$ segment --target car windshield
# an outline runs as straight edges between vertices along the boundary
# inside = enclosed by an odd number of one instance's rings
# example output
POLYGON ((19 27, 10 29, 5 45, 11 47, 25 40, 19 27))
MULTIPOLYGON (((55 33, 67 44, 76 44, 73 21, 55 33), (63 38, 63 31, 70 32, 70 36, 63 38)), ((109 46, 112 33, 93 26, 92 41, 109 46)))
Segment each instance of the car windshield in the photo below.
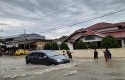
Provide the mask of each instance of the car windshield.
POLYGON ((45 54, 50 57, 56 56, 60 55, 56 52, 52 51, 50 52, 51 51, 45 53, 45 54))

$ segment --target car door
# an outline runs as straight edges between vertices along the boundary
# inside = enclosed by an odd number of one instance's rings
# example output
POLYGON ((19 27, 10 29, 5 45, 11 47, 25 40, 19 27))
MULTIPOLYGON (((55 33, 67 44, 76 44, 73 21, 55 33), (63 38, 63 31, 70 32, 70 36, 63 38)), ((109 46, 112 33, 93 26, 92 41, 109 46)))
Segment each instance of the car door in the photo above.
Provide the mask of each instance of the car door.
POLYGON ((47 65, 48 63, 48 58, 45 54, 41 52, 42 53, 39 53, 40 58, 39 56, 40 64, 47 65))
POLYGON ((33 54, 32 52, 31 61, 33 64, 39 64, 40 63, 39 58, 39 53, 38 52, 34 52, 33 54))

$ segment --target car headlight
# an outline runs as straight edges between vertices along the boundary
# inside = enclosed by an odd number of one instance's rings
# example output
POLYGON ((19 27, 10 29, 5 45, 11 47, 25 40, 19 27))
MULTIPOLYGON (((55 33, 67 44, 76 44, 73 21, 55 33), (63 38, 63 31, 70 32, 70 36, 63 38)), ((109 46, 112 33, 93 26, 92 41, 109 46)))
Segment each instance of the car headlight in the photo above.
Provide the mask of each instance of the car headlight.
POLYGON ((59 59, 57 59, 56 58, 57 62, 61 62, 63 60, 59 59))

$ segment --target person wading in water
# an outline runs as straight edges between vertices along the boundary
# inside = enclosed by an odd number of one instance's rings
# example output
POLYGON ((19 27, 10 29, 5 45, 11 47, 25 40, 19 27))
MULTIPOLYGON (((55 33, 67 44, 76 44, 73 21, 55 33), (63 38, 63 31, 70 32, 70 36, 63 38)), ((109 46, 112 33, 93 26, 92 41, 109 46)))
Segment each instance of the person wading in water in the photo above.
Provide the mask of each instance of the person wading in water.
POLYGON ((94 51, 94 59, 98 59, 98 53, 96 49, 94 51))
POLYGON ((67 49, 67 54, 69 59, 72 59, 72 55, 70 51, 68 50, 67 49))
POLYGON ((110 51, 108 49, 107 47, 105 51, 107 54, 108 59, 111 59, 112 58, 111 55, 110 51))

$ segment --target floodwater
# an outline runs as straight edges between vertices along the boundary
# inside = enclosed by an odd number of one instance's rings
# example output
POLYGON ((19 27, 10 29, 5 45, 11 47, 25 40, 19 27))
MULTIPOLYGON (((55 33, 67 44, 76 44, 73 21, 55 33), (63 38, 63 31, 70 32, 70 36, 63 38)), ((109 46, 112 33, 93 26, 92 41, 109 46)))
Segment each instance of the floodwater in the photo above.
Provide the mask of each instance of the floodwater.
POLYGON ((27 65, 25 63, 25 56, 4 56, 0 57, 0 80, 125 80, 125 58, 114 58, 111 60, 107 62, 105 62, 104 58, 101 58, 97 60, 95 60, 91 58, 75 58, 70 62, 72 63, 57 65, 58 66, 51 65, 53 66, 34 65, 31 64, 27 65))

